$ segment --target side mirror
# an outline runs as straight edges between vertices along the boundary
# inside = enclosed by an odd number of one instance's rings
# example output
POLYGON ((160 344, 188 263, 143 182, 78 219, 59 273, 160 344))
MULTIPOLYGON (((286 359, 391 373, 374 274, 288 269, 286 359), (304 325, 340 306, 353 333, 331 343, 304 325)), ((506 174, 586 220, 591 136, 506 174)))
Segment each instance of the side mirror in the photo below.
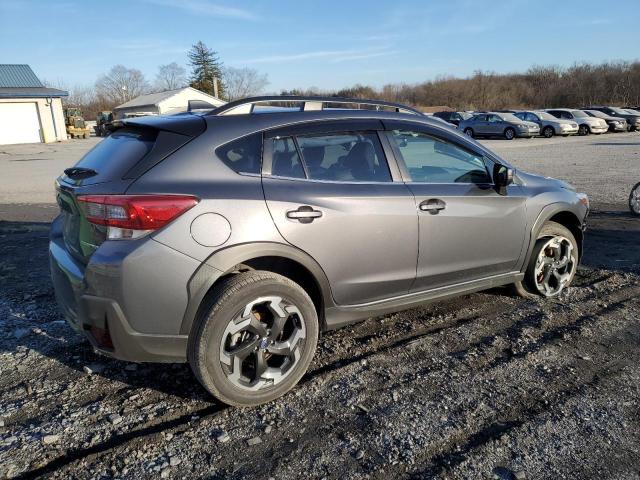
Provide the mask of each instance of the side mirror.
POLYGON ((507 186, 513 183, 514 170, 513 169, 500 164, 495 164, 493 171, 493 180, 495 187, 496 191, 501 195, 506 195, 507 191, 507 186))

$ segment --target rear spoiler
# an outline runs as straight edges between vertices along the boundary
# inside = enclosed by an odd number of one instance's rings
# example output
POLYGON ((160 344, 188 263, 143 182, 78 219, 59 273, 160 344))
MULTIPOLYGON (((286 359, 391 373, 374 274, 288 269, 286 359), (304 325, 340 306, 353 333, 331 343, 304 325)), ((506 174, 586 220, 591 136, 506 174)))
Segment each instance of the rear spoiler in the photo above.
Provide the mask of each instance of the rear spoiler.
POLYGON ((162 131, 172 132, 191 137, 195 137, 206 131, 206 121, 198 115, 194 115, 187 113, 180 113, 182 114, 151 116, 126 118, 127 119, 118 119, 113 121, 113 130, 128 127, 147 129, 152 129, 162 131))

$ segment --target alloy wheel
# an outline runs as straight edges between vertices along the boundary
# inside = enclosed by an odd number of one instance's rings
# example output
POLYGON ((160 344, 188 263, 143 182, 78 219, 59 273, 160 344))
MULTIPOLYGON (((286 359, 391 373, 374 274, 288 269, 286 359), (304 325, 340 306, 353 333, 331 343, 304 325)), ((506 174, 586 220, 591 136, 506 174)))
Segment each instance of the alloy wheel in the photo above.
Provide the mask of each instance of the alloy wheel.
POLYGON ((293 370, 301 356, 306 336, 305 324, 299 309, 293 304, 278 296, 259 297, 246 305, 227 326, 222 336, 220 347, 220 362, 223 370, 229 381, 241 389, 253 391, 276 385, 284 380, 293 370))
POLYGON ((562 236, 556 236, 547 240, 541 249, 536 260, 535 271, 535 285, 538 291, 543 295, 548 297, 558 295, 571 279, 577 266, 573 253, 573 245, 568 239, 562 236))
POLYGON ((629 202, 630 211, 636 215, 640 215, 640 183, 637 183, 630 193, 629 202))
POLYGON ((506 130, 504 134, 506 139, 511 140, 515 137, 515 133, 513 129, 510 128, 506 130))
POLYGON ((545 138, 549 138, 553 137, 554 132, 552 127, 546 127, 543 132, 543 134, 545 138))

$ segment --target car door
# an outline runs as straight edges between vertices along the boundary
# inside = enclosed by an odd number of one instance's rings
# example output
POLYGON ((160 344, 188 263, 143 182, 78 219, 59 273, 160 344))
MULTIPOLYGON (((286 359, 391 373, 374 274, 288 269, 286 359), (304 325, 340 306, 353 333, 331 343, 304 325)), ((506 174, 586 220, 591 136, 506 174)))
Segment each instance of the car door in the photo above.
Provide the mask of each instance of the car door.
POLYGON ((480 114, 482 115, 477 115, 472 123, 472 127, 475 133, 482 135, 486 135, 489 134, 487 118, 487 114, 480 114))
POLYGON ((421 291, 514 272, 524 246, 525 232, 525 197, 519 185, 509 185, 506 195, 501 195, 494 189, 490 173, 497 160, 484 156, 470 142, 448 133, 436 132, 431 128, 408 123, 385 123, 389 140, 394 150, 405 181, 415 197, 419 219, 419 248, 417 276, 411 291, 421 291))
POLYGON ((487 134, 492 135, 502 135, 504 128, 504 122, 498 115, 492 114, 487 115, 488 121, 488 127, 487 134))
MULTIPOLYGON (((532 113, 527 112, 524 118, 525 122, 526 121, 532 122, 537 124, 541 129, 542 127, 542 122, 538 116, 532 113)), ((521 118, 523 117, 518 117, 521 118)))
POLYGON ((415 278, 418 243, 418 221, 413 195, 403 182, 392 154, 389 163, 379 136, 383 125, 378 120, 353 124, 333 123, 281 129, 264 135, 263 186, 266 201, 273 220, 284 239, 312 256, 324 270, 331 285, 334 300, 341 305, 357 304, 407 293, 415 278))

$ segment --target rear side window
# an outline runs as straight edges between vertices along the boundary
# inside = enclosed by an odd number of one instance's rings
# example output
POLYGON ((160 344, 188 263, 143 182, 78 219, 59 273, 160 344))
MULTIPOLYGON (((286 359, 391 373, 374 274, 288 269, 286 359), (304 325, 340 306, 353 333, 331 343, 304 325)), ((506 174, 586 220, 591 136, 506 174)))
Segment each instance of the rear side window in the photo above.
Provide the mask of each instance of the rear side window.
POLYGON ((242 173, 259 174, 261 170, 262 148, 262 135, 258 133, 235 140, 217 148, 216 155, 229 167, 238 173, 242 173))
POLYGON ((95 170, 98 174, 82 181, 83 184, 94 184, 121 178, 151 151, 154 145, 157 134, 156 130, 122 129, 116 131, 99 143, 84 156, 75 166, 95 170))
POLYGON ((274 144, 273 146, 272 175, 293 178, 305 178, 305 172, 303 167, 293 138, 288 137, 286 138, 279 138, 273 139, 274 144))
POLYGON ((296 137, 308 174, 309 178, 318 180, 368 182, 388 182, 392 180, 381 145, 376 133, 363 133, 343 133, 327 135, 296 137))

